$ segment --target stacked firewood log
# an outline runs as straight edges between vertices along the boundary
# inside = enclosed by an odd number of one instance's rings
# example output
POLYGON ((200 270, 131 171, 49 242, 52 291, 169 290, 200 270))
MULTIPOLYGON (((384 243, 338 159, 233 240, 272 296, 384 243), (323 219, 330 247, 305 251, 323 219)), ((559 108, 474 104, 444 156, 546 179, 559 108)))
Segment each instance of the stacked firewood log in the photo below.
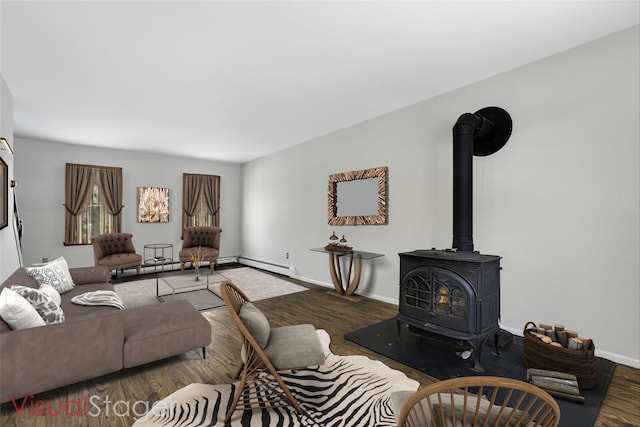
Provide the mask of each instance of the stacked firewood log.
POLYGON ((557 324, 553 326, 546 324, 539 324, 538 328, 533 328, 532 334, 543 342, 547 343, 554 346, 568 348, 568 349, 579 350, 588 347, 591 340, 579 337, 577 332, 570 330, 566 330, 564 326, 557 324))
MULTIPOLYGON (((527 380, 531 383, 543 389, 553 396, 571 400, 578 402, 584 402, 584 397, 580 395, 578 383, 576 375, 568 373, 549 370, 537 369, 527 369, 527 380)), ((590 339, 581 338, 577 332, 565 329, 564 325, 557 324, 553 325, 543 324, 539 324, 538 327, 532 328, 531 333, 542 342, 552 346, 561 347, 573 350, 579 350, 588 348, 591 343, 590 339)))
POLYGON ((548 392, 550 395, 578 402, 584 403, 585 399, 580 393, 577 377, 572 374, 554 371, 531 368, 527 370, 527 381, 540 388, 548 392))

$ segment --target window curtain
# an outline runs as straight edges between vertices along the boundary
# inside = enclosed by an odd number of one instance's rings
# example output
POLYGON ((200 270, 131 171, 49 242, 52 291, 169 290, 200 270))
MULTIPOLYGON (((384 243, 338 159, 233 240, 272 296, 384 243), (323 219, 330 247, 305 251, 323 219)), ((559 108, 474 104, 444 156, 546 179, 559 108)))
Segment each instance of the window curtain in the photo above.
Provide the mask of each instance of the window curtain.
POLYGON ((182 231, 190 224, 190 220, 193 216, 198 214, 199 207, 202 199, 211 218, 213 226, 219 226, 220 177, 215 175, 187 174, 183 174, 183 202, 182 231))
POLYGON ((112 233, 121 233, 121 212, 123 207, 122 202, 122 168, 100 168, 96 170, 98 177, 98 181, 100 188, 101 195, 105 210, 113 216, 112 227, 112 233))
POLYGON ((219 227, 219 194, 220 176, 208 175, 204 176, 203 189, 203 194, 205 202, 205 205, 209 213, 213 218, 213 226, 219 227))
POLYGON ((86 210, 89 202, 89 197, 92 191, 92 177, 93 169, 91 166, 67 163, 65 173, 65 201, 64 205, 66 209, 65 214, 65 244, 74 244, 78 241, 77 230, 77 219, 79 214, 86 210))
POLYGON ((182 227, 183 231, 188 224, 188 219, 195 214, 197 209, 202 187, 202 179, 199 178, 203 175, 183 174, 183 204, 182 227))

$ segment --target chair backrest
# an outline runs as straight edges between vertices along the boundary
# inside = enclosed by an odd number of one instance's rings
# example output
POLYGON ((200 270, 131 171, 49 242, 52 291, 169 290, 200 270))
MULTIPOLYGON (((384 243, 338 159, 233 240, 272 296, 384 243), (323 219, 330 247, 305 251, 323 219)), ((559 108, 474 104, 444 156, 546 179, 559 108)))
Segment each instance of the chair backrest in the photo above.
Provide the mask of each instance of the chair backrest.
POLYGON ((243 304, 250 301, 246 295, 236 286, 230 282, 222 282, 220 286, 220 290, 222 298, 232 317, 243 337, 246 354, 246 360, 242 362, 249 364, 263 364, 271 371, 275 373, 276 369, 264 352, 263 348, 252 334, 241 318, 240 313, 243 304))
POLYGON ((221 227, 203 226, 194 227, 186 227, 183 231, 183 249, 188 248, 199 247, 197 246, 208 247, 218 249, 220 248, 220 235, 221 231, 221 227))
POLYGON ((238 321, 241 321, 239 317, 239 313, 243 303, 250 301, 246 295, 236 286, 230 282, 222 282, 220 286, 221 295, 225 304, 231 313, 235 320, 236 315, 238 317, 238 321))
POLYGON ((545 391, 531 384, 513 379, 487 376, 472 376, 451 379, 437 382, 424 387, 411 395, 402 408, 398 420, 398 427, 463 426, 492 426, 496 427, 509 426, 530 426, 553 427, 557 426, 560 418, 560 410, 556 401, 545 391))
POLYGON ((94 260, 96 261, 106 256, 119 253, 135 253, 135 248, 132 241, 132 234, 128 233, 111 233, 107 234, 103 234, 92 236, 92 243, 94 251, 94 260))

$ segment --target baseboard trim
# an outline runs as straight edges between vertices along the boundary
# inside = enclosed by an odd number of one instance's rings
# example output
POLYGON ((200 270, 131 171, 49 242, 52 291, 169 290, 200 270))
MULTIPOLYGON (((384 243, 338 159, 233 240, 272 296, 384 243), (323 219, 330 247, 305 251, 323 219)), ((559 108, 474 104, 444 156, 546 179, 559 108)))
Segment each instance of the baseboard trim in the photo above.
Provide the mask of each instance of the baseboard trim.
MULTIPOLYGON (((397 305, 398 303, 397 299, 393 298, 383 297, 376 294, 366 293, 368 292, 362 292, 356 291, 355 295, 358 295, 380 301, 392 304, 397 305)), ((291 278, 293 278, 309 283, 329 288, 334 290, 334 285, 331 283, 324 282, 309 278, 301 276, 296 276, 291 278)))
POLYGON ((260 260, 239 256, 237 257, 237 262, 241 264, 262 269, 287 276, 291 278, 295 278, 295 267, 278 264, 267 261, 260 260))

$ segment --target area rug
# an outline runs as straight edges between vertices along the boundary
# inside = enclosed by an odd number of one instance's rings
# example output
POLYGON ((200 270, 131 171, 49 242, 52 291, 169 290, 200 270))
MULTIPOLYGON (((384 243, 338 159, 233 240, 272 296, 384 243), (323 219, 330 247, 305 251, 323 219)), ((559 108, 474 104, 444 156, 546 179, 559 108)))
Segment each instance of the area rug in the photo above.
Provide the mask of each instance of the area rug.
MULTIPOLYGON (((466 360, 461 357, 466 349, 456 340, 401 326, 399 336, 395 317, 387 320, 346 334, 345 338, 355 343, 441 380, 455 377, 479 375, 499 376, 526 381, 526 370, 523 359, 523 338, 515 335, 500 348, 500 355, 496 354, 493 342, 484 346, 481 357, 481 362, 484 372, 477 372, 472 369, 474 365, 472 356, 466 360)), ((590 426, 594 424, 603 401, 616 364, 603 358, 596 358, 596 383, 595 388, 581 391, 586 403, 582 404, 562 399, 556 399, 561 409, 560 427, 590 426)))
MULTIPOLYGON (((220 273, 230 280, 244 292, 251 301, 255 301, 304 291, 308 291, 308 289, 290 282, 253 268, 247 267, 240 267, 221 271, 220 273)), ((213 290, 219 294, 219 286, 213 290)))
MULTIPOLYGON (((262 409, 251 411, 235 411, 230 422, 231 426, 290 426, 375 427, 396 426, 395 415, 390 398, 391 392, 403 390, 416 391, 419 384, 402 373, 365 356, 340 356, 332 354, 328 349, 329 338, 325 331, 317 330, 325 346, 326 362, 322 366, 283 373, 282 377, 303 410, 302 416, 290 407, 262 409)), ((135 422, 134 427, 199 426, 221 426, 238 384, 239 383, 221 385, 191 384, 158 401, 146 415, 135 422)))
MULTIPOLYGON (((244 292, 251 301, 255 301, 309 290, 306 288, 255 269, 247 267, 239 268, 226 269, 214 272, 209 281, 215 283, 209 287, 214 292, 202 291, 177 294, 176 298, 189 300, 196 308, 203 309, 223 306, 218 283, 224 280, 230 280, 244 292)), ((132 307, 159 303, 156 297, 156 278, 114 284, 115 291, 123 300, 125 307, 132 307)), ((161 284, 159 290, 161 295, 169 292, 169 288, 161 284)))

